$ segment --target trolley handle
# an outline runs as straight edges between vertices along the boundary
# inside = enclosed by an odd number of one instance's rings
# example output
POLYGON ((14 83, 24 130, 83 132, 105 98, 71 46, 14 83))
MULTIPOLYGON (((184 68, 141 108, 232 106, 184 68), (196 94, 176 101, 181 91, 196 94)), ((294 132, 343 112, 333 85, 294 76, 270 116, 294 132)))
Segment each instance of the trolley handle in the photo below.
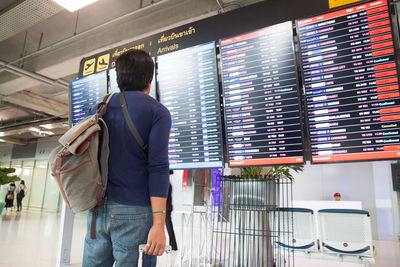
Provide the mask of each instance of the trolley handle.
MULTIPOLYGON (((168 254, 171 253, 172 249, 173 248, 169 245, 166 245, 165 248, 164 252, 168 254)), ((139 247, 139 253, 143 253, 144 249, 146 248, 146 244, 140 244, 139 247)))

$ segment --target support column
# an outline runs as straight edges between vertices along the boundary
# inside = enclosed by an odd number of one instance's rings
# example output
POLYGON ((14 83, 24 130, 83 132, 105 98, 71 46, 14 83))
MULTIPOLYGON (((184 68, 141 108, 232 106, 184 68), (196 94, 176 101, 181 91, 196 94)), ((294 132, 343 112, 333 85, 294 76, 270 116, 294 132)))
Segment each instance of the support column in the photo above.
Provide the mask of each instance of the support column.
POLYGON ((62 204, 61 222, 59 236, 58 253, 56 266, 59 267, 69 266, 70 264, 71 249, 72 241, 73 228, 74 218, 74 214, 66 205, 64 201, 62 204))

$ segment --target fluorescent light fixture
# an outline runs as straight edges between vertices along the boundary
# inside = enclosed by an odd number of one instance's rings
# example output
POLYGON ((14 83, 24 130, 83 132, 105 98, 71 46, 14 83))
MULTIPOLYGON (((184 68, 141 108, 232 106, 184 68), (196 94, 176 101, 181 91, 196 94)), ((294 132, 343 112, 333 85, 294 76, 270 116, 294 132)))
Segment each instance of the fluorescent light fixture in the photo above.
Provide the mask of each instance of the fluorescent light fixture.
POLYGON ((42 131, 40 132, 46 135, 54 135, 54 133, 50 131, 42 131))
POLYGON ((5 133, 4 132, 0 132, 0 135, 1 137, 5 135, 5 133))
POLYGON ((98 0, 52 0, 55 2, 71 12, 73 12, 97 1, 98 0))
POLYGON ((32 127, 28 129, 31 130, 29 131, 35 132, 42 136, 47 135, 54 135, 54 133, 50 131, 43 131, 35 127, 32 127))
POLYGON ((5 140, 1 138, 0 137, 0 142, 5 142, 5 140))
POLYGON ((39 129, 34 127, 30 127, 32 128, 29 128, 29 130, 35 132, 39 133, 42 131, 39 129))
POLYGON ((40 125, 40 127, 44 128, 49 130, 54 128, 53 125, 54 124, 43 124, 45 125, 40 125))

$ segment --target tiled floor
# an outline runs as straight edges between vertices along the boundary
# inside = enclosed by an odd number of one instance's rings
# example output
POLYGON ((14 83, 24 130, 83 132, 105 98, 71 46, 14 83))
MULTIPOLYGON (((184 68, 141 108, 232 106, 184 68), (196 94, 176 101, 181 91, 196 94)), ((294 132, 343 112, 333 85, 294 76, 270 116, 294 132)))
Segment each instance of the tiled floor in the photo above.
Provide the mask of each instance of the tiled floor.
MULTIPOLYGON (((57 251, 60 216, 55 214, 50 214, 31 211, 24 211, 18 215, 15 211, 4 211, 0 218, 0 266, 9 267, 52 267, 56 266, 57 251)), ((378 267, 400 267, 400 243, 391 241, 378 241, 374 243, 377 249, 376 264, 371 266, 378 267)), ((85 232, 86 217, 76 216, 74 224, 74 230, 72 243, 71 260, 72 266, 80 266, 83 246, 83 239, 85 232)), ((295 257, 295 267, 359 267, 364 266, 359 264, 320 260, 315 260, 299 257, 295 257)), ((164 256, 158 259, 158 266, 170 266, 171 261, 178 263, 176 254, 173 254, 168 258, 164 256)), ((180 229, 176 229, 177 235, 180 229)), ((180 240, 179 235, 176 239, 180 240)))

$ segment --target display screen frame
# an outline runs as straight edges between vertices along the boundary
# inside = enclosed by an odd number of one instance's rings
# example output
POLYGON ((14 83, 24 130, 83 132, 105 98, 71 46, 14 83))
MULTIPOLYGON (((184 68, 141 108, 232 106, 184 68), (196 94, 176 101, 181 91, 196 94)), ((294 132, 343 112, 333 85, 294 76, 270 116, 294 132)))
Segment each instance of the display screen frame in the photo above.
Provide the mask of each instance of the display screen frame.
MULTIPOLYGON (((400 156, 397 158, 374 158, 366 159, 344 160, 339 160, 325 161, 317 162, 313 161, 312 148, 311 138, 310 131, 310 123, 308 113, 309 111, 306 99, 305 83, 304 76, 304 70, 302 62, 303 58, 301 49, 300 38, 298 38, 297 42, 300 62, 299 62, 301 73, 301 81, 303 85, 304 105, 305 125, 305 129, 307 136, 307 140, 310 162, 312 165, 329 164, 345 163, 364 162, 379 161, 396 160, 400 158, 400 156)), ((399 29, 400 25, 398 25, 394 22, 393 13, 393 8, 390 4, 390 0, 383 0, 388 7, 389 18, 393 42, 394 54, 395 61, 397 73, 397 77, 399 78, 399 85, 400 83, 400 66, 398 63, 399 59, 400 47, 400 36, 399 29)), ((305 17, 296 19, 295 21, 295 25, 297 36, 299 35, 300 31, 299 21, 305 20, 328 14, 335 13, 333 12, 341 11, 359 6, 362 6, 374 2, 378 2, 381 0, 371 0, 363 2, 357 2, 343 6, 333 8, 328 11, 319 13, 305 17)), ((372 152, 360 152, 357 154, 367 154, 372 152)))
MULTIPOLYGON (((69 89, 69 124, 71 127, 75 125, 82 119, 86 117, 86 116, 80 117, 82 118, 78 121, 74 123, 73 120, 73 105, 74 107, 73 100, 73 83, 76 82, 87 79, 91 78, 94 76, 104 76, 105 80, 105 94, 108 94, 108 72, 109 71, 105 70, 104 71, 96 73, 80 78, 75 79, 70 82, 69 89)), ((90 108, 92 107, 99 102, 104 95, 99 95, 99 100, 97 100, 95 104, 91 105, 90 108)), ((86 115, 89 111, 89 108, 86 112, 86 115)))
MULTIPOLYGON (((216 87, 218 91, 218 106, 219 104, 218 113, 218 118, 220 122, 221 127, 220 132, 221 137, 220 140, 221 150, 220 148, 221 156, 221 164, 217 166, 205 166, 205 162, 201 162, 204 166, 196 166, 197 163, 176 163, 177 166, 171 167, 171 163, 169 163, 170 169, 173 170, 199 169, 215 169, 224 168, 225 164, 225 154, 224 133, 223 129, 225 122, 223 119, 223 112, 221 109, 221 97, 220 76, 218 66, 218 51, 217 42, 213 41, 204 43, 189 47, 181 50, 185 50, 201 46, 209 45, 213 45, 215 53, 214 52, 215 62, 215 68, 216 72, 217 83, 216 87), (187 164, 187 166, 178 166, 182 164, 187 164)), ((173 52, 156 57, 156 63, 157 67, 155 80, 156 78, 158 93, 158 99, 161 104, 163 104, 161 97, 162 91, 163 91, 159 84, 160 80, 160 71, 159 67, 160 63, 159 58, 172 53, 182 51, 178 50, 173 52)))
MULTIPOLYGON (((221 38, 217 42, 219 49, 218 67, 220 71, 221 86, 224 122, 224 143, 226 147, 226 162, 230 168, 238 168, 253 167, 270 166, 283 165, 287 166, 292 165, 303 165, 306 163, 306 159, 305 140, 303 116, 302 112, 301 91, 301 87, 299 74, 299 70, 296 58, 296 49, 293 30, 293 21, 287 21, 271 25, 234 35, 221 38), (253 33, 276 26, 290 22, 292 30, 292 37, 291 46, 293 53, 293 65, 295 69, 295 74, 297 90, 297 96, 298 94, 297 103, 299 108, 298 113, 299 118, 300 128, 302 142, 302 162, 290 163, 279 162, 273 163, 266 165, 251 164, 247 165, 231 165, 229 157, 230 157, 229 150, 228 140, 227 121, 227 115, 225 111, 226 106, 225 99, 226 98, 225 91, 223 87, 223 76, 221 44, 222 41, 225 40, 253 33)), ((280 157, 276 158, 272 158, 277 160, 281 159, 290 158, 288 157, 280 157)))

